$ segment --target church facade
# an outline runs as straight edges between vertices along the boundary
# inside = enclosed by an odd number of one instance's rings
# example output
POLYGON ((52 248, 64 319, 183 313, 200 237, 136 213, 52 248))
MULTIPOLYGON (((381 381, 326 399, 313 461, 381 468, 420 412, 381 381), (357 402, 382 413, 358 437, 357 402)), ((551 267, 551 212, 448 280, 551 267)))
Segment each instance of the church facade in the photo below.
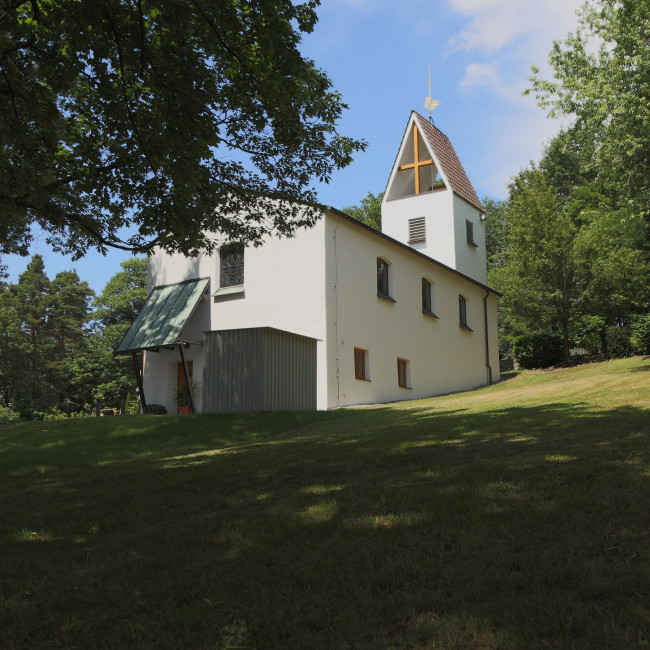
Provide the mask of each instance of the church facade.
POLYGON ((142 385, 147 402, 166 405, 168 412, 176 412, 175 390, 191 376, 199 381, 195 412, 321 409, 419 398, 487 385, 499 378, 497 327, 497 293, 487 286, 484 210, 449 140, 430 122, 413 111, 409 119, 388 183, 382 205, 382 233, 330 207, 316 225, 290 239, 270 239, 258 249, 225 244, 217 253, 191 258, 156 251, 149 263, 150 298, 117 352, 145 351, 142 385))

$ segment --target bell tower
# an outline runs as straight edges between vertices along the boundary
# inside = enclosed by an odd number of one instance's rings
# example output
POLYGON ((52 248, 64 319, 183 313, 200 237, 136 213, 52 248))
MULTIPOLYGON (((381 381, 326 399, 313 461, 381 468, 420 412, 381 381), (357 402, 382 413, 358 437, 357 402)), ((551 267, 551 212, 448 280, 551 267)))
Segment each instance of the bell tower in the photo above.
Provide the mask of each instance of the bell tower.
MULTIPOLYGON (((467 176, 449 139, 429 120, 413 111, 410 116, 388 182, 382 203, 382 231, 428 256, 482 283, 487 284, 487 272, 485 238, 485 210, 467 176)), ((439 104, 428 97, 426 106, 430 111, 439 104)))

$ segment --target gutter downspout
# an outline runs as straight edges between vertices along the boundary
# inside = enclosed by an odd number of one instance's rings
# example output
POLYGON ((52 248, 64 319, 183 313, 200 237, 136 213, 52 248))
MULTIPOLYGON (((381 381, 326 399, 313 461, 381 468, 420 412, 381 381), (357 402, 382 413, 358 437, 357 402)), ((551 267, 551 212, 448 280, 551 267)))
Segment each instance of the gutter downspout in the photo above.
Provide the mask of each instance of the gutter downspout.
POLYGON ((488 330, 488 321, 487 300, 491 293, 489 289, 486 289, 486 294, 484 297, 484 319, 485 341, 485 352, 486 364, 488 375, 488 385, 492 385, 492 371, 490 363, 489 345, 488 330))
POLYGON ((340 380, 339 357, 340 356, 338 332, 338 261, 337 252, 337 232, 340 221, 337 219, 333 237, 334 241, 335 273, 334 287, 335 303, 335 326, 336 348, 336 371, 337 393, 337 407, 340 407, 340 380))

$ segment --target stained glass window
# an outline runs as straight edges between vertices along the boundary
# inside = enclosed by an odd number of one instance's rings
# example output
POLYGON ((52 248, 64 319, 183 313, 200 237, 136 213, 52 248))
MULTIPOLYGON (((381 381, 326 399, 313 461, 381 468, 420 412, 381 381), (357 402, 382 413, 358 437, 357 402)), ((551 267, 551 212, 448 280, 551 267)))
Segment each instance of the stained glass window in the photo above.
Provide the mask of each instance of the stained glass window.
POLYGON ((220 253, 220 287, 222 288, 240 285, 244 285, 244 247, 238 244, 234 244, 221 248, 220 253))

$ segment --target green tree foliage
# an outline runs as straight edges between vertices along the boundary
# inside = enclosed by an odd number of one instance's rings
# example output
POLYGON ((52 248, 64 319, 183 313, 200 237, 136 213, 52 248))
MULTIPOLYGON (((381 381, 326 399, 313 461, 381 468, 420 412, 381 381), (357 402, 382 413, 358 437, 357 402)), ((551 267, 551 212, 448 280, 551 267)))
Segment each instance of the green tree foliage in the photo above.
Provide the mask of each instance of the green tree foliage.
POLYGON ((220 232, 232 239, 259 243, 266 233, 284 235, 314 223, 319 215, 313 181, 327 182, 335 169, 345 167, 365 143, 337 134, 336 123, 346 106, 326 75, 299 53, 300 37, 314 29, 318 0, 296 3, 286 0, 226 0, 219 2, 176 0, 61 2, 54 0, 33 0, 4 5, 0 16, 0 252, 27 253, 31 224, 41 224, 53 248, 80 257, 90 246, 104 252, 108 246, 144 253, 155 245, 189 254, 215 246, 208 232, 220 232))
POLYGON ((88 354, 86 335, 86 327, 89 315, 90 301, 94 295, 87 282, 81 281, 75 271, 65 271, 57 274, 51 284, 51 305, 48 323, 48 333, 53 342, 53 352, 48 364, 47 375, 54 390, 57 403, 65 404, 67 412, 91 400, 87 390, 81 391, 75 381, 74 375, 71 370, 79 360, 88 354))
POLYGON ((631 345, 635 351, 644 354, 650 355, 650 313, 636 316, 633 322, 632 327, 631 345))
POLYGON ((381 192, 375 195, 368 191, 367 196, 360 200, 359 205, 344 207, 342 211, 352 217, 376 229, 381 231, 381 204, 385 193, 381 192))
POLYGON ((482 201, 486 211, 486 252, 488 269, 488 273, 499 264, 503 254, 507 247, 508 226, 507 215, 507 210, 508 202, 485 197, 482 201))
POLYGON ((650 37, 650 4, 645 0, 594 0, 584 4, 579 14, 579 29, 564 41, 555 43, 549 57, 554 73, 554 81, 543 80, 537 69, 533 67, 532 89, 542 107, 550 108, 550 115, 572 115, 576 117, 572 140, 587 144, 593 155, 593 162, 585 169, 596 177, 601 187, 612 188, 638 213, 648 214, 648 197, 650 193, 650 153, 647 145, 650 140, 650 59, 648 52, 650 37))
POLYGON ((16 284, 6 285, 0 294, 0 352, 2 359, 0 370, 0 393, 5 406, 10 406, 24 417, 31 417, 35 411, 48 411, 57 404, 68 409, 83 405, 82 396, 75 390, 69 369, 70 364, 86 355, 86 325, 89 309, 89 301, 93 294, 86 282, 82 282, 74 271, 60 272, 52 282, 46 275, 42 257, 35 254, 16 284))
POLYGON ((85 366, 78 369, 78 376, 83 377, 85 383, 93 383, 92 395, 94 399, 101 398, 105 403, 120 404, 129 393, 134 394, 137 386, 131 357, 125 356, 115 356, 113 353, 142 308, 147 296, 147 258, 130 258, 121 263, 122 270, 111 278, 100 295, 96 297, 93 303, 94 310, 92 316, 95 323, 93 333, 88 342, 92 354, 86 359, 85 366))
POLYGON ((131 324, 143 306, 147 296, 147 257, 134 257, 120 262, 121 270, 111 278, 100 295, 96 297, 93 303, 93 319, 101 324, 104 329, 114 326, 118 326, 110 338, 116 348, 131 324))
POLYGON ((579 213, 580 220, 573 219, 566 204, 543 172, 534 168, 520 175, 511 186, 507 216, 508 226, 507 249, 498 256, 499 264, 492 270, 491 281, 503 293, 502 308, 514 331, 556 331, 562 334, 565 360, 569 359, 570 344, 569 331, 571 323, 586 315, 604 315, 616 318, 639 308, 644 298, 648 269, 641 252, 630 247, 624 221, 619 214, 610 211, 584 210, 579 213))
POLYGON ((513 342, 513 352, 521 367, 526 369, 537 368, 544 368, 555 365, 561 361, 563 356, 563 342, 562 337, 546 332, 536 332, 534 333, 525 333, 515 338, 513 342))
POLYGON ((0 288, 0 399, 5 408, 12 406, 17 409, 19 402, 31 402, 32 380, 32 374, 30 359, 32 348, 28 337, 23 334, 22 325, 17 308, 16 295, 5 286, 0 288))
POLYGON ((15 298, 14 305, 21 322, 21 330, 30 344, 29 362, 33 371, 41 369, 43 362, 43 357, 47 354, 46 349, 50 343, 47 339, 47 327, 51 304, 50 281, 45 273, 43 260, 41 255, 34 255, 28 264, 27 268, 19 277, 18 283, 9 287, 15 298))
POLYGON ((15 285, 0 285, 0 403, 28 418, 38 411, 46 413, 56 409, 62 414, 71 414, 100 397, 108 405, 118 407, 129 393, 135 394, 136 384, 131 358, 113 356, 113 352, 146 301, 147 258, 133 258, 122 262, 122 270, 112 277, 101 294, 93 300, 94 311, 90 312, 90 302, 94 294, 85 281, 80 280, 75 271, 59 272, 51 282, 45 272, 42 257, 35 255, 15 285))

